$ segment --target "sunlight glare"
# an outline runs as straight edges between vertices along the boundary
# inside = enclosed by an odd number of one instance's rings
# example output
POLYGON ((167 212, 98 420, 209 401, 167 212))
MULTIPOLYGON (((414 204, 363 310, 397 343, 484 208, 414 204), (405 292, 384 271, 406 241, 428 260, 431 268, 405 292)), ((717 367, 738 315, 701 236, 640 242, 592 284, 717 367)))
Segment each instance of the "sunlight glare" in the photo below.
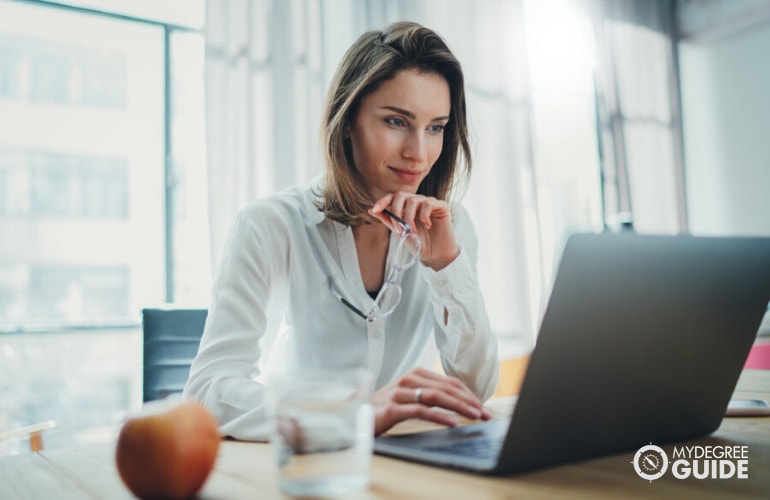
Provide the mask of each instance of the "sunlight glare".
POLYGON ((524 0, 524 11, 530 71, 533 86, 537 88, 557 91, 586 92, 592 91, 592 72, 596 64, 596 58, 588 13, 579 9, 578 1, 570 0, 524 0))

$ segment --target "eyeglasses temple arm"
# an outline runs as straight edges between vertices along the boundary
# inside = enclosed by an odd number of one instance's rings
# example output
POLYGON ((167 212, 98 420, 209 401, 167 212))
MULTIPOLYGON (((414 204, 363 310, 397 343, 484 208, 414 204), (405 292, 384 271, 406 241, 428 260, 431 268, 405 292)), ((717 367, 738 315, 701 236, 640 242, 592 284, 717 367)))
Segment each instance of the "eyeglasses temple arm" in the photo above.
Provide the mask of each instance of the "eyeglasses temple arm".
POLYGON ((329 289, 334 295, 337 298, 347 307, 361 317, 368 320, 367 316, 351 303, 340 295, 336 290, 333 285, 333 278, 329 278, 328 283, 329 289))
POLYGON ((403 225, 407 229, 411 230, 411 225, 407 223, 407 222, 386 209, 385 210, 384 208, 382 212, 389 216, 391 218, 397 221, 403 225))
POLYGON ((344 298, 340 296, 339 295, 339 300, 347 307, 355 313, 366 320, 368 319, 366 315, 364 314, 356 307, 344 298))

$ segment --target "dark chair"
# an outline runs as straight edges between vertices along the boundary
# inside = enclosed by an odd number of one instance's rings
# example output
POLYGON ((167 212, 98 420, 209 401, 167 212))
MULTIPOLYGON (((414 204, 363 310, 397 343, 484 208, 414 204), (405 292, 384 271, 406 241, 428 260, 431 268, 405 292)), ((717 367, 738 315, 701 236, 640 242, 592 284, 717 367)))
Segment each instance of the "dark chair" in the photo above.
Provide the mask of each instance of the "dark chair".
POLYGON ((171 394, 181 393, 188 378, 191 363, 197 353, 207 315, 207 309, 144 308, 142 312, 143 338, 143 402, 161 399, 171 394))

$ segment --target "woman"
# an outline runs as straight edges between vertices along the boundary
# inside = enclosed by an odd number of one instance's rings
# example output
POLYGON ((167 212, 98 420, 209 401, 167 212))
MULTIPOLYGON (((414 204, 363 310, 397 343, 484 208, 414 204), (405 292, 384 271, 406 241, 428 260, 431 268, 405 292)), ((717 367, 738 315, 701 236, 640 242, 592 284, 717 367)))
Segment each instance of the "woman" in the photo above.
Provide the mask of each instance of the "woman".
POLYGON ((371 398, 375 413, 375 435, 403 420, 414 417, 450 426, 456 424, 456 414, 476 420, 491 417, 481 403, 494 392, 498 376, 497 345, 486 314, 475 271, 477 240, 466 210, 449 203, 450 194, 465 183, 472 167, 467 135, 463 74, 458 62, 437 33, 413 23, 402 22, 362 35, 345 54, 329 89, 323 123, 326 169, 325 178, 257 200, 243 209, 231 231, 214 285, 206 328, 184 393, 199 400, 217 417, 223 433, 239 439, 260 440, 268 438, 269 426, 265 413, 265 388, 277 371, 303 367, 343 369, 366 366, 376 383, 371 398), (435 339, 446 376, 417 367, 431 336, 435 339))

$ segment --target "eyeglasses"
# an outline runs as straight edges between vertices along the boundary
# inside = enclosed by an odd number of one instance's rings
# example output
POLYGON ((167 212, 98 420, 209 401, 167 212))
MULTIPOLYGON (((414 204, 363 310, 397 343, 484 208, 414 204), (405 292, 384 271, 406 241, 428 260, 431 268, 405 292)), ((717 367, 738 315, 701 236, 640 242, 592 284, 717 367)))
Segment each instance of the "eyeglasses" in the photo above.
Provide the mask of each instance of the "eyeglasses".
POLYGON ((387 210, 382 211, 402 226, 402 231, 392 262, 391 266, 368 314, 365 314, 351 303, 335 292, 338 298, 343 304, 354 312, 368 321, 372 322, 379 318, 391 314, 400 302, 402 294, 402 289, 398 282, 399 274, 413 266, 417 260, 420 254, 421 243, 419 238, 408 223, 387 210))

